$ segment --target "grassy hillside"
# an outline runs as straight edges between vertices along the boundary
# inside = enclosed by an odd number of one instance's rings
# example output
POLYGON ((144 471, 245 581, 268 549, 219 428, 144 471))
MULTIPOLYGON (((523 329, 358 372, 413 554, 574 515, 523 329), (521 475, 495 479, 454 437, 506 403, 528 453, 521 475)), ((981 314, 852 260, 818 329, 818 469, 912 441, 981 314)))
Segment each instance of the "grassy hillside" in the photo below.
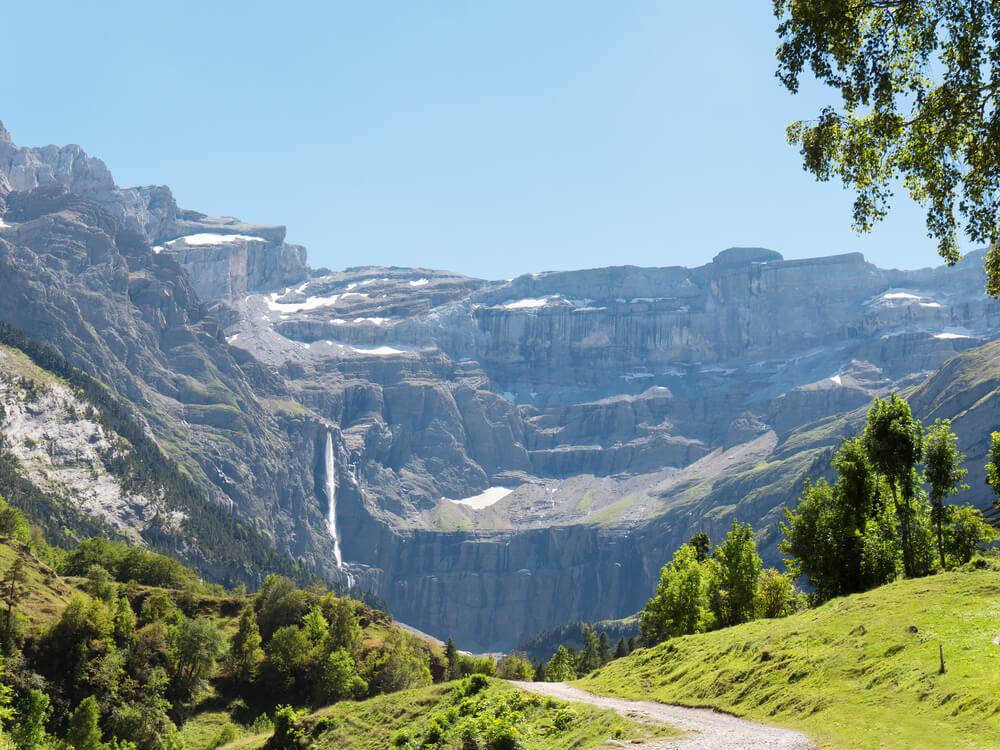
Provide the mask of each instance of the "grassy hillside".
MULTIPOLYGON (((617 716, 613 712, 524 693, 499 680, 489 680, 481 691, 473 692, 469 679, 377 697, 359 702, 343 702, 304 717, 300 723, 308 747, 317 750, 382 750, 389 747, 412 748, 425 747, 458 748, 463 746, 463 734, 478 738, 475 747, 482 747, 501 725, 513 728, 523 750, 580 750, 604 746, 610 739, 625 743, 656 737, 670 737, 678 733, 667 728, 639 724, 617 716)), ((263 747, 269 733, 236 741, 223 747, 233 749, 263 747)), ((501 743, 487 746, 508 747, 501 743)))
POLYGON ((27 546, 16 540, 0 537, 0 576, 5 576, 18 557, 23 561, 25 579, 18 609, 28 620, 34 633, 50 625, 57 619, 76 590, 74 581, 60 577, 47 565, 35 557, 27 546))
POLYGON ((764 722, 802 730, 829 748, 976 748, 1000 746, 1000 647, 992 641, 1000 634, 1000 574, 993 563, 983 569, 897 582, 873 591, 839 599, 781 620, 761 620, 724 630, 677 638, 611 663, 576 684, 594 692, 630 698, 713 707, 764 722), (939 675, 939 646, 943 648, 947 671, 939 675))

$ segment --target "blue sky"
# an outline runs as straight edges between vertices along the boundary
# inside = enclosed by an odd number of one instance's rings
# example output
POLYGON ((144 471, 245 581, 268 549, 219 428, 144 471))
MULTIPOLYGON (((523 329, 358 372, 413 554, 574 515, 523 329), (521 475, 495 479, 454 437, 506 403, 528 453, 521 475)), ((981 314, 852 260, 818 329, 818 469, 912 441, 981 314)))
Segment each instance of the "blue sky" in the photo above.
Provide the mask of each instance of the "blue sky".
POLYGON ((729 245, 766 245, 792 259, 858 250, 880 265, 910 269, 939 263, 920 209, 900 194, 891 218, 869 235, 857 236, 849 229, 851 196, 837 184, 820 184, 801 170, 799 156, 783 139, 787 122, 814 116, 833 94, 815 87, 792 97, 774 79, 775 23, 767 0, 719 0, 714 3, 563 0, 340 2, 36 2, 8 3, 4 10, 4 75, 0 77, 0 116, 19 145, 78 143, 107 163, 119 184, 168 184, 183 207, 257 222, 287 224, 289 240, 307 245, 312 266, 394 265, 444 268, 486 278, 506 278, 520 273, 611 265, 700 265, 729 245))

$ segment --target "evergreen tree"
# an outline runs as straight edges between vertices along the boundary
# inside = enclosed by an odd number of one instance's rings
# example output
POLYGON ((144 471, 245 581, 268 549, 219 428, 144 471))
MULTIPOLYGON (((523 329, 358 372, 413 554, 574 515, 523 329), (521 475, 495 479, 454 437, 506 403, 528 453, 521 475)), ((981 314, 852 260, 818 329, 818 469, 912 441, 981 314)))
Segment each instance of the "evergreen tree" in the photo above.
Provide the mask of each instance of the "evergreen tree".
POLYGON ((87 696, 80 703, 70 717, 66 738, 69 745, 75 750, 102 750, 105 746, 101 741, 101 732, 98 726, 99 710, 97 701, 94 696, 87 696))
POLYGON ((576 673, 579 675, 584 675, 600 667, 601 665, 598 643, 598 638, 590 626, 584 626, 584 645, 576 661, 576 673))
POLYGON ((708 535, 702 531, 692 536, 688 543, 694 550, 698 562, 705 562, 708 558, 711 547, 711 541, 708 535))
POLYGON ((949 514, 949 506, 945 505, 944 500, 947 496, 957 494, 960 487, 960 483, 967 473, 967 469, 960 467, 966 457, 957 450, 957 437, 951 430, 951 421, 938 419, 928 431, 926 442, 926 451, 924 477, 930 488, 929 493, 932 505, 931 518, 936 530, 938 551, 942 569, 946 568, 945 551, 945 527, 949 514))
POLYGON ((14 621, 15 610, 23 595, 23 588, 27 580, 27 574, 22 556, 17 556, 6 572, 0 586, 3 602, 6 606, 2 637, 2 646, 6 651, 12 647, 15 619, 14 621))
POLYGON ((628 645, 623 637, 621 637, 616 645, 614 656, 615 659, 621 658, 627 656, 629 653, 629 649, 628 645))
POLYGON ((602 666, 608 663, 613 657, 612 651, 610 643, 610 639, 606 631, 602 631, 598 640, 598 649, 600 664, 602 666))
POLYGON ((546 670, 546 664, 544 661, 540 661, 535 664, 535 668, 534 681, 539 682, 547 681, 546 670))
POLYGON ((457 647, 450 635, 446 644, 445 654, 446 660, 446 680, 452 680, 457 679, 460 675, 460 662, 457 647))
POLYGON ((912 528, 916 519, 912 502, 916 488, 914 480, 914 467, 921 459, 923 451, 923 431, 919 422, 913 418, 909 404, 892 393, 886 400, 876 398, 868 413, 868 419, 862 440, 870 461, 877 471, 884 476, 889 486, 900 527, 902 546, 904 574, 908 577, 914 577, 916 573, 912 528))

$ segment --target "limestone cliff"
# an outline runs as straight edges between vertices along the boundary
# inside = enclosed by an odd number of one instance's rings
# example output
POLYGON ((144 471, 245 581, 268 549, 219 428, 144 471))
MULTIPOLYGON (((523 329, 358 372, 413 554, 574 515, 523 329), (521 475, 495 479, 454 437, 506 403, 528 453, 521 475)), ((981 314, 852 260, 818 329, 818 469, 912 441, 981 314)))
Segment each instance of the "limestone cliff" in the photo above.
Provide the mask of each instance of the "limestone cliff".
MULTIPOLYGON (((1000 330, 1000 305, 984 296, 981 255, 947 269, 881 270, 857 254, 794 261, 762 248, 730 248, 699 268, 616 267, 523 276, 499 283, 428 269, 361 267, 332 272, 309 270, 304 249, 284 243, 284 230, 179 209, 166 188, 117 188, 103 164, 74 147, 21 149, 0 137, 0 271, 9 293, 0 299, 0 318, 47 342, 134 402, 153 435, 216 500, 269 536, 279 548, 329 576, 368 587, 388 601, 397 616, 430 633, 454 636, 465 648, 494 650, 558 622, 619 617, 641 606, 674 547, 701 529, 718 539, 735 517, 758 527, 765 557, 774 562, 781 507, 795 498, 805 476, 822 474, 837 441, 857 426, 871 397, 921 383, 952 357, 993 341, 1000 330), (336 560, 330 522, 338 533, 343 562, 336 560)), ((948 408, 921 394, 919 414, 941 416, 948 408)), ((988 425, 982 419, 967 424, 979 441, 988 425)))

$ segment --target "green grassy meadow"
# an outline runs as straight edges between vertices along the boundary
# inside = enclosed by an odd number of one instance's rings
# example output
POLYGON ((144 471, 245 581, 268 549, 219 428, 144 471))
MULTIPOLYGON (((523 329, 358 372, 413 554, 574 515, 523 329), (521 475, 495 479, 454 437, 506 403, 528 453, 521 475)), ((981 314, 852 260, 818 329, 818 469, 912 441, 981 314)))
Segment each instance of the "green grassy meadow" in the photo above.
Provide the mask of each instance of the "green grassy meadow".
POLYGON ((612 662, 575 684, 594 693, 696 706, 709 706, 759 721, 800 730, 814 738, 824 748, 1000 748, 1000 647, 992 641, 1000 634, 1000 573, 989 565, 986 569, 946 573, 928 578, 899 581, 873 591, 838 599, 780 620, 760 620, 728 629, 676 638, 612 662), (940 675, 940 647, 944 654, 946 671, 940 675))

